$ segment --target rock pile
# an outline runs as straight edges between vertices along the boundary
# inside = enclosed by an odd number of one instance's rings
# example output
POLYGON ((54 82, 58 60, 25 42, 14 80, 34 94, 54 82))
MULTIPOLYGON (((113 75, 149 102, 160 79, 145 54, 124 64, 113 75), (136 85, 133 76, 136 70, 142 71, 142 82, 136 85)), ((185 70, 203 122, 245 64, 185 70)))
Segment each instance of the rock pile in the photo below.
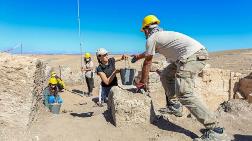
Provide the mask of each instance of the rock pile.
POLYGON ((66 66, 61 66, 61 70, 60 70, 62 81, 63 79, 65 83, 70 84, 81 84, 84 79, 84 74, 83 74, 79 71, 73 71, 70 67, 66 66))

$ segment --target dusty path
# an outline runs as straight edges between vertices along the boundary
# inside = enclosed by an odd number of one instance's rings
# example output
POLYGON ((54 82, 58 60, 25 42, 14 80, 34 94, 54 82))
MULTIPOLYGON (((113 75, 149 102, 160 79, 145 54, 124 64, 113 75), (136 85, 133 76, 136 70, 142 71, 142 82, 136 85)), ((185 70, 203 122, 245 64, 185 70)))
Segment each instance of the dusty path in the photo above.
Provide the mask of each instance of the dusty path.
MULTIPOLYGON (((199 132, 193 130, 201 127, 197 124, 193 124, 191 119, 191 127, 186 129, 181 127, 183 123, 180 123, 180 126, 176 123, 174 124, 162 119, 155 125, 138 125, 131 127, 119 128, 114 126, 110 121, 109 115, 106 110, 106 106, 102 107, 97 107, 95 103, 91 100, 97 96, 89 97, 81 97, 78 95, 66 91, 61 94, 64 100, 61 110, 66 111, 66 113, 62 113, 58 115, 54 115, 48 112, 45 112, 41 114, 39 119, 33 125, 30 130, 33 137, 37 138, 40 140, 54 141, 57 140, 61 141, 74 140, 78 141, 82 140, 99 141, 116 141, 120 140, 125 141, 144 141, 148 140, 152 141, 173 140, 191 140, 191 137, 195 137, 197 132, 198 135, 199 132), (89 112, 94 113, 90 118, 89 112)), ((71 89, 77 89, 82 86, 75 86, 71 89)))
MULTIPOLYGON (((30 129, 31 134, 34 139, 44 141, 44 140, 51 141, 84 141, 82 140, 96 141, 165 141, 169 140, 174 141, 188 141, 200 134, 200 129, 204 127, 193 118, 188 118, 185 116, 181 118, 177 118, 173 116, 164 115, 164 118, 159 119, 155 124, 145 125, 138 125, 121 128, 116 127, 112 124, 108 113, 106 110, 106 106, 102 107, 98 107, 93 101, 97 96, 89 97, 81 97, 78 95, 66 91, 61 94, 64 100, 61 110, 67 113, 62 112, 58 115, 54 115, 48 112, 43 112, 38 120, 33 125, 30 129), (92 116, 89 115, 91 111, 92 116), (169 118, 169 121, 166 119, 169 118)), ((226 129, 227 134, 236 141, 248 141, 252 139, 252 120, 251 122, 252 115, 251 113, 247 114, 247 113, 242 112, 233 114, 222 113, 220 120, 222 122, 226 129)), ((82 86, 72 86, 71 89, 80 89, 82 86)))

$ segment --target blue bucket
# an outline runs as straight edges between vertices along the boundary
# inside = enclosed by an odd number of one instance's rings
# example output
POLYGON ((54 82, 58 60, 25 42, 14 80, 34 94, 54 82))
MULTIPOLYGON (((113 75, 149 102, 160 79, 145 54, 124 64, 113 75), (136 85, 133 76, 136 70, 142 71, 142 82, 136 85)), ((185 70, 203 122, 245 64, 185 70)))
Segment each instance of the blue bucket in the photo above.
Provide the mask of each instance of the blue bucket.
POLYGON ((50 113, 51 112, 54 114, 59 114, 60 112, 61 104, 59 103, 52 103, 54 104, 49 104, 50 113))

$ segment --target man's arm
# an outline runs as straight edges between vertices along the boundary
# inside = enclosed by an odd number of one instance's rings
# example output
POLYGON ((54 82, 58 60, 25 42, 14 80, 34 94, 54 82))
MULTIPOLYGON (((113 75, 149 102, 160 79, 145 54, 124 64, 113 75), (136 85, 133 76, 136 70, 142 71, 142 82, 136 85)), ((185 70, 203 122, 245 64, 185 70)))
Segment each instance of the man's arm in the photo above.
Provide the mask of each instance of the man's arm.
POLYGON ((133 59, 132 57, 131 63, 135 63, 137 61, 146 57, 145 52, 142 53, 137 55, 132 55, 133 59))
POLYGON ((153 55, 145 55, 145 59, 143 65, 142 72, 142 74, 141 78, 140 83, 142 83, 146 85, 147 85, 149 72, 150 72, 151 65, 152 63, 153 55))

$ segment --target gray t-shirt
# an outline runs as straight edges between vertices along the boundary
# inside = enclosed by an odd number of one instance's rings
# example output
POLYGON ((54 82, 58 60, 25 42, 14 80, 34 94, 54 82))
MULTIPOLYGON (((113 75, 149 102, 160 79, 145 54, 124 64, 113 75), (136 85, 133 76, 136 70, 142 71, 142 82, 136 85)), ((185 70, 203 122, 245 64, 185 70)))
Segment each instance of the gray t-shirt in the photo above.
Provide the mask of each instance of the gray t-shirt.
POLYGON ((160 31, 153 34, 147 39, 146 46, 146 53, 150 55, 155 55, 155 53, 159 53, 163 55, 168 59, 172 61, 174 61, 188 58, 189 57, 201 49, 205 48, 204 46, 197 41, 188 36, 177 32, 169 31, 160 31))

